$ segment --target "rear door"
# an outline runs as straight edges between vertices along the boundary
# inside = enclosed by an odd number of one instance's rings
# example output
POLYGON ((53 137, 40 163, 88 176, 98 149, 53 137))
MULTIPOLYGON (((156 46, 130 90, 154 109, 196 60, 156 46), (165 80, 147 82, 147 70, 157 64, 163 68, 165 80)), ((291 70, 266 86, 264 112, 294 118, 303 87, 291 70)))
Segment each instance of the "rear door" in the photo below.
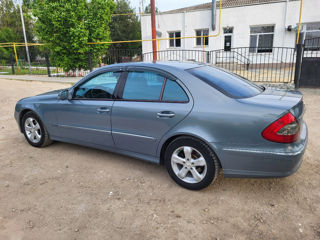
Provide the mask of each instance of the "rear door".
POLYGON ((172 76, 162 72, 145 68, 130 68, 127 73, 127 77, 124 80, 118 98, 114 103, 112 110, 112 134, 116 146, 121 149, 138 153, 152 155, 156 155, 156 151, 160 140, 164 134, 185 118, 187 114, 191 111, 193 105, 191 96, 181 82, 172 76))

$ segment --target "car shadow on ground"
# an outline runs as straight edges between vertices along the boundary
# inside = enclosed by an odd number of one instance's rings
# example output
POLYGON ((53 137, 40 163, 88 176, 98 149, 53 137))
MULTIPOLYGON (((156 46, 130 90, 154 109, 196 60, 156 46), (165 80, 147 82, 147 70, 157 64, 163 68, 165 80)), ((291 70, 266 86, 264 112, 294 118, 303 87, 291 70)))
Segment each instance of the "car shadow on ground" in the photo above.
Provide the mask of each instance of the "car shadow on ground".
MULTIPOLYGON (((92 148, 73 144, 59 142, 55 142, 42 150, 49 151, 48 154, 53 154, 56 152, 68 152, 69 155, 76 155, 84 157, 88 165, 91 161, 100 162, 105 168, 110 170, 113 168, 123 168, 124 177, 129 168, 131 172, 136 172, 135 174, 144 178, 152 178, 153 181, 171 185, 170 187, 181 189, 181 187, 174 183, 168 175, 165 167, 154 163, 147 162, 142 160, 119 154, 92 148)), ((213 192, 216 194, 220 192, 224 192, 230 189, 235 190, 242 194, 250 193, 263 194, 269 193, 274 195, 274 191, 280 190, 284 193, 284 189, 288 189, 292 186, 292 182, 295 177, 293 176, 282 178, 225 178, 223 175, 223 171, 221 170, 219 175, 213 184, 199 192, 206 193, 204 194, 213 192)), ((193 191, 185 190, 191 192, 193 191)), ((110 171, 111 175, 112 171, 110 171)))

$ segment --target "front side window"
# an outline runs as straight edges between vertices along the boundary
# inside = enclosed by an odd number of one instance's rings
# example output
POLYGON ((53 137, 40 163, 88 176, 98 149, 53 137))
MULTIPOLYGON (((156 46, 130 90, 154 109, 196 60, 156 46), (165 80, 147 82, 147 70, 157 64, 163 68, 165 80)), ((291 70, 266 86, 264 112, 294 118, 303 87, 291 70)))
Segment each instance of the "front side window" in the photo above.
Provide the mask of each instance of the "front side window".
POLYGON ((171 32, 167 33, 169 34, 169 47, 181 47, 181 41, 180 36, 181 38, 181 32, 179 31, 174 31, 176 32, 171 32))
POLYGON ((79 99, 112 99, 113 97, 114 90, 119 79, 121 74, 121 72, 107 72, 98 75, 92 78, 75 89, 74 98, 79 99))
POLYGON ((233 98, 246 98, 254 96, 260 94, 263 90, 262 88, 256 85, 250 81, 232 73, 224 70, 208 66, 194 68, 187 70, 187 71, 196 77, 200 79, 221 92, 226 95, 233 98))
POLYGON ((274 26, 252 26, 254 27, 250 27, 250 52, 254 53, 265 52, 272 52, 273 45, 274 31, 274 26))
POLYGON ((197 35, 196 42, 196 46, 203 46, 203 41, 206 47, 207 46, 209 45, 209 41, 208 37, 204 37, 209 35, 209 29, 198 29, 200 30, 196 30, 196 37, 197 35))
POLYGON ((156 100, 160 100, 161 91, 163 84, 164 78, 162 75, 152 72, 144 71, 142 72, 138 71, 128 72, 128 76, 124 87, 123 94, 123 99, 130 100, 150 100, 154 101, 156 100))

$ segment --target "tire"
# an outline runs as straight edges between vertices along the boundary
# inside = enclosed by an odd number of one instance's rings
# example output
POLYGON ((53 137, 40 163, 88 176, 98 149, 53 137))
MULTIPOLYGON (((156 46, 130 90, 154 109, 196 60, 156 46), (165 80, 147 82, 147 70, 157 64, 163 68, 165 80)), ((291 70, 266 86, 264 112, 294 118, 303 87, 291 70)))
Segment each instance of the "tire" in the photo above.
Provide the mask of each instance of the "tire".
POLYGON ((179 137, 174 140, 170 143, 166 149, 165 154, 165 165, 169 174, 174 181, 181 186, 188 189, 193 190, 200 190, 208 186, 215 180, 219 173, 220 167, 219 161, 212 149, 204 142, 192 137, 179 137))
POLYGON ((29 144, 35 147, 44 147, 49 145, 53 142, 50 139, 49 135, 42 122, 36 114, 30 111, 25 114, 22 119, 21 123, 21 127, 24 135, 29 144))

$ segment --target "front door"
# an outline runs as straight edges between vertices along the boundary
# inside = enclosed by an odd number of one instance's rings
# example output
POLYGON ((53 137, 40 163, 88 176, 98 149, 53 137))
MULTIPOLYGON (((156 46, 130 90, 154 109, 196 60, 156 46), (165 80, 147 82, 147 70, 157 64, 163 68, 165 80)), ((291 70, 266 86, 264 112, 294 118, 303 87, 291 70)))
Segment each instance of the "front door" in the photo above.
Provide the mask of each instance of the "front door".
POLYGON ((191 99, 183 88, 179 84, 178 80, 173 80, 162 74, 145 69, 141 70, 134 69, 129 71, 122 93, 121 99, 115 101, 112 111, 112 133, 116 146, 121 149, 133 152, 155 156, 159 142, 163 135, 177 124, 191 111, 192 105, 191 99))
POLYGON ((96 76, 81 84, 74 89, 73 100, 61 100, 57 116, 58 116, 58 120, 59 134, 61 138, 89 145, 108 146, 112 146, 114 145, 111 133, 111 114, 112 106, 114 101, 113 96, 114 90, 122 72, 105 72, 96 76))

